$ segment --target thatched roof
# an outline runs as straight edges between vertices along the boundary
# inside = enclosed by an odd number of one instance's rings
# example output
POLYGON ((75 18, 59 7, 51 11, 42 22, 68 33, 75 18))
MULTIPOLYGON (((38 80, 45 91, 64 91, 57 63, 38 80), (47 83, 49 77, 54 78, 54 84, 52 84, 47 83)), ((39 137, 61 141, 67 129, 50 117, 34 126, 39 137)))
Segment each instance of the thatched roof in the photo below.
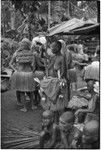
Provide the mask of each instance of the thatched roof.
POLYGON ((68 21, 65 21, 60 24, 57 25, 49 29, 51 30, 47 31, 49 32, 47 36, 51 36, 62 33, 64 34, 68 34, 66 33, 70 34, 72 30, 83 27, 92 25, 96 25, 95 24, 93 21, 89 20, 83 21, 85 20, 81 19, 74 18, 68 21))

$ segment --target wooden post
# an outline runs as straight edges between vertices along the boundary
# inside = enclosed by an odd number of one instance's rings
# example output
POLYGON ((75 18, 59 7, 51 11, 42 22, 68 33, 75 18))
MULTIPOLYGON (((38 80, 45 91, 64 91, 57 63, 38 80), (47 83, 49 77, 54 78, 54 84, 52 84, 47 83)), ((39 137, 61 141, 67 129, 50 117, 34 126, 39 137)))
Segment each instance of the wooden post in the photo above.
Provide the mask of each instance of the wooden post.
POLYGON ((70 17, 69 8, 70 10, 69 6, 70 8, 69 0, 68 1, 68 17, 70 17))
POLYGON ((15 9, 14 4, 11 9, 11 29, 15 29, 15 9))
POLYGON ((48 29, 50 29, 50 7, 51 3, 52 2, 48 1, 48 29))
POLYGON ((28 17, 28 28, 29 38, 30 42, 32 40, 31 37, 31 14, 29 14, 28 17))
POLYGON ((97 3, 97 22, 100 23, 100 0, 98 0, 97 3))

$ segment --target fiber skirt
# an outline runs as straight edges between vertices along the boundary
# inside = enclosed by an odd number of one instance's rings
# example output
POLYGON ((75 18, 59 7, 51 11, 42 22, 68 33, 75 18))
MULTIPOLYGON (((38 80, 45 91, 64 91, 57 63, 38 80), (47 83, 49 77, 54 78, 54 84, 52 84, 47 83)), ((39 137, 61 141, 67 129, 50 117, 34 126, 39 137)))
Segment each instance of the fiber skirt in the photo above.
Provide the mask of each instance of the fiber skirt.
POLYGON ((34 91, 35 89, 35 82, 33 76, 33 72, 17 72, 19 71, 15 72, 14 73, 11 77, 11 89, 14 89, 20 91, 34 91))

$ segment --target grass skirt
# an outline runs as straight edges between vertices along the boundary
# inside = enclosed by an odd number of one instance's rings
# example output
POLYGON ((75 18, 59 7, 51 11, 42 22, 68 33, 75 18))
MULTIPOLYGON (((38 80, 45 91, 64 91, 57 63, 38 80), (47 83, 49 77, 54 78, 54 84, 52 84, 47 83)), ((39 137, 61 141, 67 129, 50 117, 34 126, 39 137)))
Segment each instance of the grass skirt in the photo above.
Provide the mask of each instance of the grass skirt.
POLYGON ((15 72, 14 73, 11 77, 11 89, 14 89, 20 91, 34 91, 35 89, 35 84, 33 76, 33 72, 17 72, 19 71, 15 72))

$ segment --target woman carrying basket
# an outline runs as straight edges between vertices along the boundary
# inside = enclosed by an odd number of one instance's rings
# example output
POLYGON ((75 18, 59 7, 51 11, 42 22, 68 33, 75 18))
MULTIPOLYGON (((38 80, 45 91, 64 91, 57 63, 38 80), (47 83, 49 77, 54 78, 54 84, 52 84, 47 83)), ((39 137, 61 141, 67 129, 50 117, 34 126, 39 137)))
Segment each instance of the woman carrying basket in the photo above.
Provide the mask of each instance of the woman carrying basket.
POLYGON ((32 105, 32 109, 34 108, 33 101, 33 92, 35 88, 33 87, 35 86, 34 83, 33 73, 32 69, 33 71, 34 58, 32 53, 30 49, 31 44, 29 40, 26 38, 24 39, 20 42, 20 44, 19 49, 15 52, 10 63, 11 68, 15 71, 12 76, 11 79, 11 89, 15 89, 16 91, 17 100, 18 104, 23 104, 23 108, 21 109, 20 110, 24 112, 27 112, 26 104, 26 100, 25 93, 27 93, 27 94, 30 98, 31 103, 32 105), (14 62, 16 63, 17 67, 15 68, 13 64, 14 64, 14 62))

